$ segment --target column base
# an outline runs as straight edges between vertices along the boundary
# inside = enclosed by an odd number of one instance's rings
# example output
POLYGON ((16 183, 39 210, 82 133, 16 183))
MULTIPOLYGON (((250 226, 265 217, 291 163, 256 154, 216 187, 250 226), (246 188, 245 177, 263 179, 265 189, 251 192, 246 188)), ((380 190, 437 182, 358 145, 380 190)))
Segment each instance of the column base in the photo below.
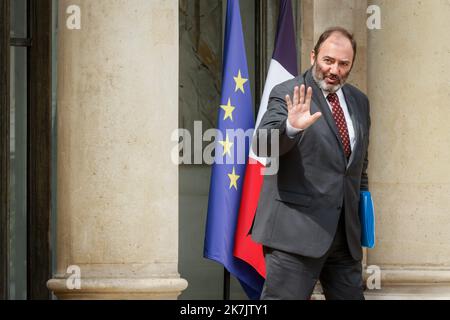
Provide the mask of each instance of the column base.
MULTIPOLYGON (((417 267, 409 266, 408 268, 394 267, 385 267, 380 269, 381 273, 380 289, 366 289, 363 294, 367 300, 450 300, 450 269, 428 267, 417 267)), ((313 300, 325 300, 320 283, 318 283, 311 298, 313 300)), ((364 273, 363 281, 367 284, 369 275, 368 273, 364 273)))
POLYGON ((130 279, 114 279, 110 278, 104 279, 81 279, 81 284, 79 289, 69 289, 66 278, 55 278, 47 281, 47 287, 56 295, 58 299, 95 300, 125 300, 129 299, 156 300, 176 300, 183 290, 187 288, 188 282, 181 278, 176 278, 130 279))
POLYGON ((450 284, 419 285, 415 284, 416 285, 407 285, 387 286, 381 289, 377 290, 367 290, 364 294, 367 300, 450 300, 450 284))
MULTIPOLYGON (((434 285, 403 285, 381 288, 383 289, 365 290, 364 295, 366 300, 450 300, 450 285, 441 285, 438 284, 434 285)), ((324 294, 318 293, 314 293, 311 298, 311 300, 325 300, 324 294)))

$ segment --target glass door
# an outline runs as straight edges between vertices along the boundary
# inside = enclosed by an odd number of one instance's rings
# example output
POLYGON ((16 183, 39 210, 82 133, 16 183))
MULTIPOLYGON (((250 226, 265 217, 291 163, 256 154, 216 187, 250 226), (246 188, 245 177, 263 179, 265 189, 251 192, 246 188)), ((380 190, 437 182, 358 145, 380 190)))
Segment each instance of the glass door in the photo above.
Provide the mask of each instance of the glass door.
POLYGON ((15 0, 11 2, 10 61, 10 156, 9 185, 10 189, 9 232, 9 247, 8 282, 9 286, 8 299, 22 300, 27 298, 27 284, 26 280, 27 270, 27 48, 29 44, 27 40, 27 0, 15 0))
POLYGON ((52 79, 51 67, 52 7, 52 0, 1 0, 0 5, 0 165, 0 299, 48 299, 50 295, 45 283, 51 276, 50 227, 51 197, 51 179, 52 79))
POLYGON ((9 119, 10 111, 9 107, 10 93, 9 77, 10 73, 9 67, 10 56, 9 45, 10 27, 9 18, 10 12, 9 1, 0 1, 0 299, 6 299, 9 293, 8 290, 8 262, 9 240, 9 172, 10 148, 9 143, 10 121, 9 119))
MULTIPOLYGON (((195 133, 195 123, 200 123, 202 132, 216 127, 217 115, 220 97, 224 22, 227 0, 179 0, 179 17, 180 51, 179 127, 195 133)), ((230 281, 229 290, 224 289, 227 285, 228 280, 221 265, 203 258, 203 244, 207 209, 211 167, 205 164, 182 164, 179 168, 179 268, 181 276, 189 280, 189 287, 181 294, 180 299, 221 299, 227 296, 224 292, 229 291, 229 299, 247 299, 239 283, 233 276, 230 281)), ((256 116, 259 104, 272 54, 277 24, 279 0, 247 0, 240 2, 241 15, 248 63, 250 81, 256 116)), ((300 27, 297 14, 301 0, 293 0, 296 21, 296 25, 300 27)), ((204 147, 210 142, 205 142, 204 147)))

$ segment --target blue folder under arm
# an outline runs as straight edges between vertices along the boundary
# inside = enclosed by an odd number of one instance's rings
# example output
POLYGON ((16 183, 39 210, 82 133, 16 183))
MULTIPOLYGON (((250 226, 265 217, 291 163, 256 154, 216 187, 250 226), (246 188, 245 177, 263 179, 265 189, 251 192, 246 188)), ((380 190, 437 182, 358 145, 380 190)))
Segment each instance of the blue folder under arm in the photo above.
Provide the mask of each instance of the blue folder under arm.
POLYGON ((361 223, 361 244, 363 247, 374 248, 375 244, 375 227, 374 208, 370 191, 361 191, 360 194, 359 215, 361 223))

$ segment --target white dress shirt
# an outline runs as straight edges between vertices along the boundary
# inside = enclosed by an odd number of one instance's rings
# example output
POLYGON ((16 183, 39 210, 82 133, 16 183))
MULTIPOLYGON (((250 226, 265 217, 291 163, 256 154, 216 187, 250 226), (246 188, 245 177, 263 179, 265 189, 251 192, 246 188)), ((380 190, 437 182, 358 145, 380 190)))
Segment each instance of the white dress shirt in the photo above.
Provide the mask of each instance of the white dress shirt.
MULTIPOLYGON (((356 142, 356 137, 352 120, 349 113, 347 104, 345 98, 343 94, 342 89, 339 89, 336 93, 338 97, 340 105, 343 110, 348 130, 350 141, 352 151, 353 150, 356 142)), ((288 119, 286 122, 286 134, 291 138, 292 138, 303 129, 294 128, 290 123, 288 119)), ((332 113, 332 108, 327 98, 328 92, 321 90, 329 107, 332 113)))

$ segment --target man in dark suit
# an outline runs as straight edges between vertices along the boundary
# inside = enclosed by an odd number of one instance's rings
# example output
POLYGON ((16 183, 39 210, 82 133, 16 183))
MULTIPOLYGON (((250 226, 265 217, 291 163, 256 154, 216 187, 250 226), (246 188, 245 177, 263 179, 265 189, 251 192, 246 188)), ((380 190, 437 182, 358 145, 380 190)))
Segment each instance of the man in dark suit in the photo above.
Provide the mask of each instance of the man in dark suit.
MULTIPOLYGON (((361 228, 358 213, 360 190, 368 190, 367 164, 370 122, 368 97, 360 91, 345 82, 352 68, 356 54, 356 42, 348 31, 339 27, 329 29, 322 34, 311 54, 312 68, 301 76, 278 85, 271 92, 268 108, 258 128, 257 137, 264 131, 268 134, 268 142, 273 128, 279 132, 279 168, 276 175, 266 175, 251 233, 254 240, 263 244, 267 275, 261 299, 309 299, 316 283, 319 279, 327 299, 363 299, 361 228)), ((270 144, 272 156, 276 147, 270 144)))

